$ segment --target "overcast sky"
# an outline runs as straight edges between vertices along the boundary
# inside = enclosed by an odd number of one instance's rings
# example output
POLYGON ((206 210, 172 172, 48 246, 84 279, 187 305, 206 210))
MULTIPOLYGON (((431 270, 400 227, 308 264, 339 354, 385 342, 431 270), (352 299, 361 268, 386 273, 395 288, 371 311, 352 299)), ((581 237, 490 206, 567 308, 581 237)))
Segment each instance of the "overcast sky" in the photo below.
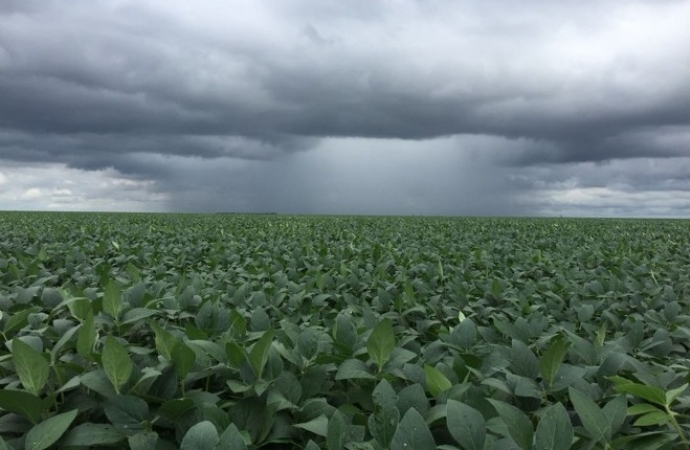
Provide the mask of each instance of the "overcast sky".
POLYGON ((690 0, 467 1, 459 0, 196 0, 0 0, 0 209, 155 211, 230 211, 295 213, 616 216, 690 216, 690 0))

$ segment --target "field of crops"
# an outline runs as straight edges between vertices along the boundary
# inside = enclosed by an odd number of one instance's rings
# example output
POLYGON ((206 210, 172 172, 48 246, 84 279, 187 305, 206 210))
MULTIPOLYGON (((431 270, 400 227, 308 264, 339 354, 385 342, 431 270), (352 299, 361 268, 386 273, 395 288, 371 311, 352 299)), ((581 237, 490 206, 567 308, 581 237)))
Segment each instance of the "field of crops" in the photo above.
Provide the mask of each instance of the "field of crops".
POLYGON ((456 449, 655 449, 690 448, 690 359, 690 222, 652 220, 397 218, 197 215, 16 213, 0 213, 0 449, 92 448, 173 449, 382 449, 405 450, 456 449))

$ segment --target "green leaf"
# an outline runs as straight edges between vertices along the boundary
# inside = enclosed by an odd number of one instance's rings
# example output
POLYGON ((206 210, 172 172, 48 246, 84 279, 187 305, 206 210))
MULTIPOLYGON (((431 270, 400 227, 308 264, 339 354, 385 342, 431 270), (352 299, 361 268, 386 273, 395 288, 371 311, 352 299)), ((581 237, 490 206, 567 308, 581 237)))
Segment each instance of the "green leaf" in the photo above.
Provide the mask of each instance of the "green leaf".
POLYGON ((225 344, 225 352, 228 363, 229 366, 238 369, 241 367, 242 363, 247 357, 246 353, 242 347, 233 341, 230 341, 225 344))
POLYGON ((349 427, 344 417, 340 411, 335 411, 328 424, 328 427, 326 439, 328 450, 343 450, 344 446, 349 440, 349 427))
POLYGON ((158 441, 158 434, 155 432, 141 432, 128 437, 128 442, 130 450, 156 450, 157 445, 158 441))
POLYGON ((194 365, 196 360, 196 353, 183 342, 178 342, 173 348, 172 355, 172 359, 175 365, 175 369, 178 377, 181 381, 187 375, 194 365))
POLYGON ((80 297, 78 298, 70 299, 65 302, 72 316, 81 321, 85 319, 87 315, 92 309, 91 301, 86 298, 80 297))
POLYGON ((669 417, 666 412, 657 410, 652 412, 647 413, 641 416, 634 422, 633 426, 645 426, 660 425, 669 422, 669 417))
POLYGON ((257 379, 260 378, 264 368, 268 359, 273 340, 274 330, 270 329, 265 332, 259 340, 253 347, 249 353, 248 358, 249 363, 257 379))
POLYGON ((381 407, 371 415, 369 416, 368 421, 369 430, 371 434, 382 447, 387 448, 390 444, 395 433, 400 419, 400 414, 394 402, 381 407))
POLYGON ((651 432, 624 436, 617 439, 612 443, 612 448, 624 450, 628 449, 641 450, 654 450, 667 449, 666 444, 678 439, 678 433, 651 432))
POLYGON ((24 391, 5 389, 0 389, 0 408, 13 413, 18 414, 24 417, 34 424, 40 422, 42 413, 44 408, 42 400, 34 394, 24 391))
POLYGON ((477 339, 477 329, 475 323, 470 319, 465 319, 460 321, 460 322, 453 331, 453 335, 457 336, 458 344, 463 348, 467 349, 474 345, 477 339))
POLYGON ((304 450, 321 450, 320 447, 311 440, 310 440, 305 447, 304 450))
POLYGON ((395 336, 392 323, 389 319, 384 319, 375 326, 368 339, 367 344, 367 349, 369 356, 376 362, 379 371, 383 368, 384 364, 389 360, 392 352, 395 347, 395 336))
POLYGON ((113 398, 117 396, 117 393, 113 387, 112 383, 109 379, 104 370, 100 369, 96 369, 86 373, 80 377, 81 384, 107 398, 113 398))
POLYGON ((444 374, 437 369, 428 365, 424 365, 424 371, 427 389, 433 397, 438 397, 439 394, 451 388, 452 384, 444 374))
POLYGON ((122 293, 115 280, 110 280, 105 289, 103 296, 103 310, 114 319, 117 320, 122 309, 123 308, 122 293))
POLYGON ((411 408, 405 414, 399 424, 391 442, 390 450, 436 450, 436 444, 432 435, 424 419, 416 409, 411 408))
POLYGON ((461 402, 455 400, 449 399, 447 403, 447 426, 449 431, 453 437, 460 445, 465 450, 483 450, 486 437, 486 431, 485 420, 481 413, 475 409, 461 402))
POLYGON ((376 377, 370 373, 365 363, 357 359, 350 359, 341 363, 337 371, 335 378, 336 380, 355 379, 375 379, 376 377))
POLYGON ((328 418, 324 415, 320 415, 313 419, 306 422, 300 423, 293 425, 296 427, 310 432, 321 436, 326 437, 327 436, 329 423, 328 418))
POLYGON ((149 419, 149 408, 147 403, 142 398, 131 396, 116 396, 108 401, 103 407, 103 409, 111 424, 112 424, 127 435, 134 435, 144 430, 144 422, 149 419))
POLYGON ((539 364, 536 357, 529 347, 519 340, 513 338, 512 343, 512 348, 511 369, 514 374, 532 379, 536 379, 539 373, 539 364))
POLYGON ((585 428, 596 441, 604 440, 608 441, 611 437, 611 428, 607 417, 591 398, 582 392, 574 388, 570 387, 569 392, 570 399, 585 428))
POLYGON ((558 403, 545 410, 536 428, 534 450, 569 450, 573 442, 574 432, 568 413, 562 403, 558 403))
POLYGON ((552 385, 559 368, 565 357, 571 344, 569 341, 560 336, 551 342, 550 347, 544 352, 539 360, 539 366, 540 372, 543 378, 547 382, 548 386, 552 385))
POLYGON ((504 402, 491 399, 487 399, 497 411, 501 419, 505 424, 510 435, 517 445, 524 450, 531 450, 533 437, 533 428, 530 419, 526 416, 524 412, 513 406, 504 402))
POLYGON ((48 380, 50 367, 49 363, 43 355, 35 350, 31 346, 16 338, 12 340, 12 358, 15 366, 16 372, 24 388, 35 395, 38 396, 45 386, 48 380))
POLYGON ((397 406, 401 414, 404 415, 409 408, 414 408, 422 414, 425 414, 429 408, 429 401, 427 398, 426 393, 421 384, 416 383, 403 388, 398 394, 398 399, 397 406))
POLYGON ((126 439, 126 436, 111 425, 91 423, 83 423, 70 430, 65 437, 61 444, 63 448, 72 447, 94 447, 111 446, 120 443, 126 439))
POLYGON ((179 341, 174 335, 161 327, 154 322, 151 322, 151 328, 153 329, 155 336, 154 340, 156 349, 160 355, 168 360, 172 360, 172 352, 175 346, 179 341))
POLYGON ((688 384, 687 383, 677 388, 670 390, 665 393, 666 401, 666 405, 671 405, 676 398, 681 394, 688 388, 688 384))
POLYGON ((33 427, 26 435, 26 450, 43 450, 47 448, 57 441, 66 431, 77 416, 78 410, 74 410, 53 416, 33 427))
POLYGON ((176 398, 168 401, 162 404, 158 411, 161 416, 171 421, 175 421, 186 412, 190 410, 196 406, 193 400, 189 398, 176 398))
POLYGON ((90 360, 96 341, 96 335, 93 312, 90 308, 82 324, 77 337, 77 353, 85 359, 90 360))
POLYGON ((374 404, 380 407, 391 406, 395 406, 398 400, 398 396, 396 395, 395 391, 391 385, 387 380, 384 379, 379 382, 375 388, 372 393, 372 399, 374 402, 374 404))
POLYGON ((640 403, 631 406, 627 410, 627 414, 632 416, 636 415, 643 414, 655 411, 659 411, 658 407, 651 405, 647 403, 640 403))
POLYGON ((117 393, 119 393, 122 386, 128 381, 133 369, 133 363, 126 349, 114 337, 108 336, 105 339, 101 355, 103 368, 108 378, 111 382, 117 393))
POLYGON ((158 311, 146 308, 134 308, 124 312, 122 317, 121 324, 124 325, 137 322, 144 319, 148 318, 154 315, 158 314, 158 311))
POLYGON ((219 440, 219 436, 216 427, 209 421, 202 421, 191 427, 187 432, 183 438, 180 445, 180 450, 214 450, 219 440))
POLYGON ((627 400, 625 395, 619 395, 605 405, 602 409, 602 411, 607 418, 608 423, 611 430, 611 435, 613 436, 623 424, 627 415, 627 400))
POLYGON ((234 424, 230 424, 224 431, 220 436, 218 442, 214 448, 214 450, 247 450, 247 445, 240 432, 234 424))
POLYGON ((58 360, 58 356, 63 348, 72 338, 80 329, 80 326, 75 326, 68 329, 53 346, 50 352, 50 359, 52 365, 58 360))
MULTIPOLYGON (((667 400, 666 393, 661 389, 657 387, 644 385, 630 382, 614 385, 614 391, 633 395, 664 407, 667 405, 667 400)), ((619 377, 614 377, 619 380, 625 380, 619 377)))

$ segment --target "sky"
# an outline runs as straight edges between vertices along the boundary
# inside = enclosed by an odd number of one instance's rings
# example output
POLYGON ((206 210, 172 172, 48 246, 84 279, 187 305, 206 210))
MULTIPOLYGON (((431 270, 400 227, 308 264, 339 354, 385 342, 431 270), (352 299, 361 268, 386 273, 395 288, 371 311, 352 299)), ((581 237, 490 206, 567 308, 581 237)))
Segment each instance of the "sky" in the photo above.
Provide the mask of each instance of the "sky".
POLYGON ((690 0, 471 1, 467 0, 109 0, 1 0, 0 5, 0 210, 160 211, 165 212, 266 212, 312 214, 356 214, 643 217, 690 217, 690 0))

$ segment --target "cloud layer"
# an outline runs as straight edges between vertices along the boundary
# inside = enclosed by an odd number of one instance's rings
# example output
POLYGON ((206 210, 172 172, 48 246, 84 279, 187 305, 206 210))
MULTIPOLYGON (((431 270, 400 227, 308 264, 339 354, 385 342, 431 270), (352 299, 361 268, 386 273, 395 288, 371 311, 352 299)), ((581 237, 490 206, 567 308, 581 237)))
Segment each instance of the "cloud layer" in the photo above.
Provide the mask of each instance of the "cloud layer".
MULTIPOLYGON (((139 203, 153 210, 275 210, 283 212, 464 214, 688 215, 686 171, 690 162, 690 30, 690 1, 615 1, 493 3, 401 0, 308 2, 301 0, 243 2, 211 1, 11 1, 0 5, 0 153, 5 178, 18 179, 21 168, 42 166, 48 170, 127 179, 141 187, 139 203), (630 205, 648 205, 642 214, 634 212, 630 205)), ((10 202, 0 183, 0 207, 35 207, 37 196, 10 202)), ((27 192, 47 192, 45 186, 22 179, 27 192)), ((113 202, 114 209, 128 209, 132 204, 113 202)))

